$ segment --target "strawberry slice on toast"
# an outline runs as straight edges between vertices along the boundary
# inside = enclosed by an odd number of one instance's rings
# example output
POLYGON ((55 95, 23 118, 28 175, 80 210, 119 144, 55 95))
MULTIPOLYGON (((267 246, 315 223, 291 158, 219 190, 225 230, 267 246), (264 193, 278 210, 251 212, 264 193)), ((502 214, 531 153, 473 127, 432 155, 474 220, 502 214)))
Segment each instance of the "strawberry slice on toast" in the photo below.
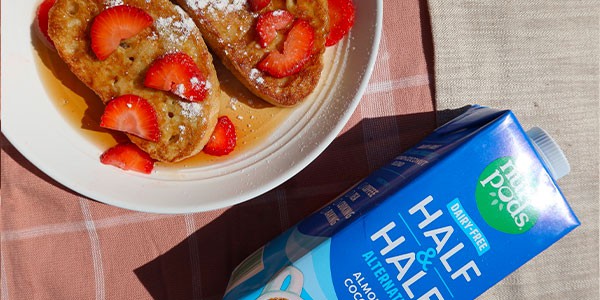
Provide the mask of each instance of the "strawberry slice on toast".
POLYGON ((315 35, 314 29, 306 20, 297 19, 294 23, 283 45, 283 53, 276 50, 271 52, 261 61, 257 65, 258 69, 265 72, 274 77, 281 78, 296 74, 301 71, 304 66, 311 56, 315 35))
POLYGON ((293 23, 295 16, 286 10, 276 10, 264 13, 259 16, 257 20, 256 30, 258 35, 258 40, 261 47, 265 48, 275 39, 277 35, 277 31, 287 28, 289 24, 293 23))
POLYGON ((102 11, 99 15, 94 18, 90 31, 91 43, 91 48, 99 60, 104 60, 117 49, 121 41, 132 37, 136 35, 144 29, 153 24, 153 18, 142 9, 126 5, 118 5, 102 11))
POLYGON ((158 141, 160 137, 160 131, 156 113, 153 107, 144 98, 133 95, 123 95, 112 100, 108 103, 101 118, 100 126, 106 128, 120 131, 135 135, 144 139, 151 141, 158 141))
POLYGON ((249 5, 251 10, 255 12, 259 11, 266 7, 270 4, 271 0, 249 0, 248 3, 249 5))
POLYGON ((208 86, 205 77, 190 56, 181 52, 175 53, 168 53, 157 59, 151 64, 146 74, 144 85, 148 87, 166 91, 170 91, 179 96, 187 100, 194 102, 198 102, 204 100, 207 95, 208 86))

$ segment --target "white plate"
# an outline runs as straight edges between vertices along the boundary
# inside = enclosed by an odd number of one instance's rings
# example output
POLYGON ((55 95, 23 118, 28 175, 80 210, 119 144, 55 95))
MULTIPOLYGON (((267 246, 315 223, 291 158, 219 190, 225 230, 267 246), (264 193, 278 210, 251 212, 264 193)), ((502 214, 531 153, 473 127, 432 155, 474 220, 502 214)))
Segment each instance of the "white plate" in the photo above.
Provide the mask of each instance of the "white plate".
POLYGON ((203 166, 184 168, 158 168, 150 175, 127 172, 99 163, 99 156, 105 149, 82 135, 81 129, 68 122, 42 83, 36 61, 38 55, 33 46, 32 26, 38 1, 34 0, 2 1, 2 132, 23 155, 46 174, 78 193, 102 202, 124 208, 140 211, 162 213, 186 213, 210 210, 233 205, 265 193, 287 180, 309 164, 330 144, 348 120, 359 102, 374 67, 381 32, 383 8, 382 0, 372 1, 355 1, 357 9, 355 25, 349 36, 328 52, 340 61, 331 65, 331 71, 321 80, 325 87, 315 92, 314 99, 294 108, 289 117, 263 142, 230 159, 203 166))

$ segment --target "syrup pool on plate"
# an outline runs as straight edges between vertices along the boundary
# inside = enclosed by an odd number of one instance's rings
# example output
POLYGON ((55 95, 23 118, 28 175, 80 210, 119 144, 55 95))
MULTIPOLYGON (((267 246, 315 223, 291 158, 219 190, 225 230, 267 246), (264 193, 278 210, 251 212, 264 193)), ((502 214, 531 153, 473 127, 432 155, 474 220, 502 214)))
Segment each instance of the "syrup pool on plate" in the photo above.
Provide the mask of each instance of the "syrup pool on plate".
MULTIPOLYGON (((44 46, 39 40, 34 40, 34 47, 40 79, 46 90, 50 99, 65 118, 82 136, 96 145, 103 151, 122 141, 127 141, 127 137, 121 133, 102 128, 98 125, 103 112, 104 106, 99 98, 73 74, 59 57, 57 53, 44 46)), ((161 166, 183 168, 203 166, 229 159, 258 144, 269 136, 277 126, 286 120, 294 108, 283 108, 274 106, 260 99, 247 90, 219 61, 215 59, 215 65, 221 86, 222 92, 220 111, 219 115, 227 115, 234 123, 238 137, 236 149, 228 155, 219 157, 208 155, 202 152, 192 157, 177 163, 157 163, 161 166)), ((325 67, 322 76, 326 78, 331 66, 331 60, 327 58, 327 51, 324 59, 325 67)), ((311 96, 305 101, 314 101, 311 96)))

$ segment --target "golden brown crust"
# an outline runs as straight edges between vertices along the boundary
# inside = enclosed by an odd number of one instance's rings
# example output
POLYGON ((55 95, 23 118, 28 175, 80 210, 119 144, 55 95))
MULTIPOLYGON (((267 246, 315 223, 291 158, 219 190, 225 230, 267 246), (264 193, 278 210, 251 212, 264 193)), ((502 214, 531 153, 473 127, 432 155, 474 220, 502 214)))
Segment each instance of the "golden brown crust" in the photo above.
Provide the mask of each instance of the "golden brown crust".
POLYGON ((211 56, 206 47, 198 29, 184 11, 167 0, 124 0, 124 4, 140 8, 144 10, 154 18, 153 24, 135 36, 122 42, 120 47, 104 61, 98 60, 90 47, 89 31, 93 18, 106 8, 111 1, 97 0, 58 0, 51 10, 49 17, 49 34, 55 45, 58 53, 78 78, 95 92, 105 104, 119 95, 134 94, 147 99, 157 113, 162 136, 158 142, 152 142, 130 135, 131 140, 155 159, 167 162, 179 161, 200 152, 210 137, 218 117, 220 90, 211 56), (209 82, 210 90, 206 99, 199 103, 190 103, 169 92, 160 91, 145 87, 143 83, 147 67, 158 57, 166 53, 178 51, 184 52, 192 57, 209 82))
POLYGON ((286 9, 299 18, 309 21, 315 31, 315 38, 312 56, 300 73, 283 78, 275 78, 261 72, 256 67, 257 63, 265 57, 267 52, 272 51, 274 46, 264 49, 257 44, 255 29, 256 19, 259 14, 251 12, 245 0, 217 0, 212 2, 204 0, 176 0, 190 15, 196 22, 202 33, 205 40, 215 54, 220 57, 223 63, 248 89, 261 98, 275 105, 282 106, 293 106, 299 103, 313 91, 319 80, 323 66, 322 58, 325 50, 325 39, 329 30, 329 24, 327 0, 274 0, 265 8, 261 12, 279 9, 286 9))

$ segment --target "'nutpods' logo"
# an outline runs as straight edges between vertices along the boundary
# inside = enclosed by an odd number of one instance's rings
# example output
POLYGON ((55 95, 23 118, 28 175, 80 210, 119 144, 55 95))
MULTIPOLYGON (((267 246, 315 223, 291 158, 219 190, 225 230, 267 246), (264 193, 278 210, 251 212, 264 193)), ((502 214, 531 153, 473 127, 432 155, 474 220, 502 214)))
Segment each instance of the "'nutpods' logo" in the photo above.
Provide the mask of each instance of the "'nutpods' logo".
POLYGON ((478 208, 482 216, 487 223, 494 228, 500 231, 511 234, 520 234, 529 230, 537 221, 538 213, 534 206, 530 205, 529 196, 534 188, 534 183, 528 175, 521 172, 516 166, 513 157, 502 157, 494 161, 486 167, 478 179, 476 191, 476 199, 478 208))

